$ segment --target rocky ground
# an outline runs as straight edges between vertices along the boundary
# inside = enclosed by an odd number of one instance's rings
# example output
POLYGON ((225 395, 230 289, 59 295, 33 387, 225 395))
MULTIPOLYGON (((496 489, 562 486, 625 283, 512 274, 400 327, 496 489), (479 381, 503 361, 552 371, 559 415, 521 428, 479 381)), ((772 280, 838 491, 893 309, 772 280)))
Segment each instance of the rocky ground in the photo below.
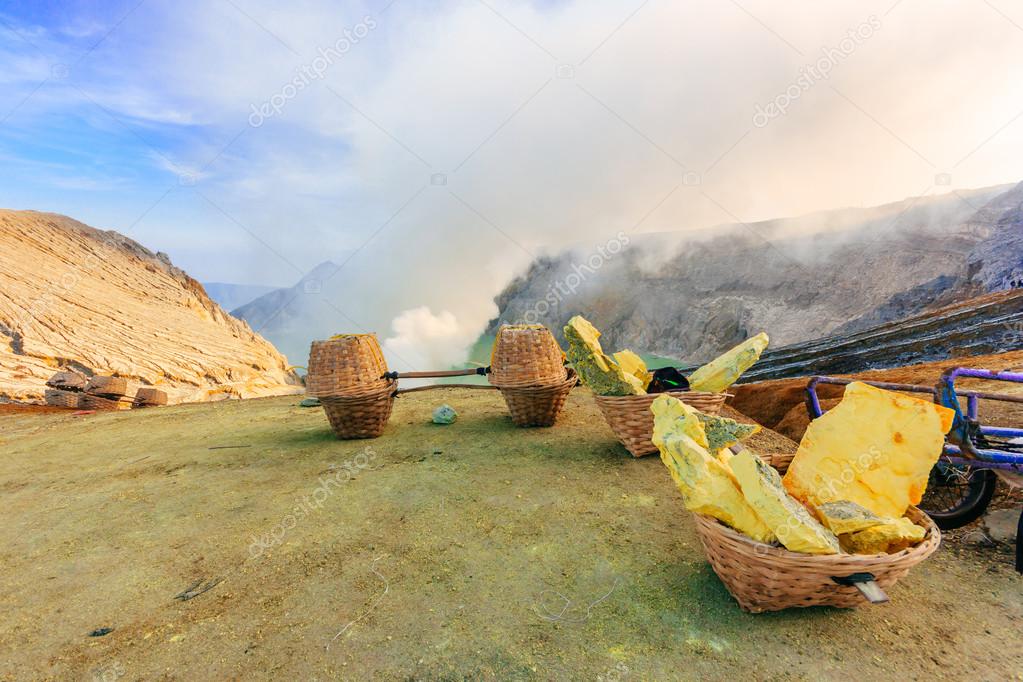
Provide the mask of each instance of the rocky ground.
MULTIPOLYGON (((499 396, 492 392, 448 389, 401 397, 384 437, 370 441, 336 441, 319 409, 299 408, 295 398, 247 400, 78 416, 11 409, 0 417, 0 484, 5 520, 0 526, 1 679, 545 679, 648 680, 675 679, 1017 679, 1023 669, 1023 651, 1011 644, 1023 621, 1023 582, 999 548, 982 545, 944 546, 891 591, 891 603, 852 610, 814 609, 751 616, 739 610, 708 566, 677 492, 658 458, 633 459, 616 443, 584 389, 573 391, 561 423, 553 429, 515 429, 499 396), (452 427, 429 424, 430 410, 445 401, 462 415, 452 427)), ((765 433, 753 445, 765 451, 795 447, 781 435, 765 433)))

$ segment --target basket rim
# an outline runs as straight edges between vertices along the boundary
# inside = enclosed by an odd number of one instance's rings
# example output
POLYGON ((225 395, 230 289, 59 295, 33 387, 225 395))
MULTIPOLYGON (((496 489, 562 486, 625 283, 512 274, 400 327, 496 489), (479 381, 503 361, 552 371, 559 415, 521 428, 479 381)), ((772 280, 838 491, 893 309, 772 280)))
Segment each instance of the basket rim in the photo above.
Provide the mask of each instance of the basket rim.
MULTIPOLYGON (((720 535, 729 540, 739 543, 762 558, 784 559, 791 564, 798 563, 807 568, 824 568, 831 565, 847 565, 852 562, 868 565, 883 565, 899 559, 920 555, 921 560, 935 551, 941 543, 941 533, 934 521, 926 513, 914 506, 910 506, 905 514, 917 525, 925 528, 927 534, 918 544, 895 553, 861 554, 842 553, 825 555, 794 552, 782 546, 777 546, 757 541, 728 526, 716 518, 702 514, 693 514, 698 525, 698 532, 702 529, 708 536, 720 535)), ((797 570, 802 567, 790 566, 790 570, 797 570)))
POLYGON ((532 382, 524 384, 520 384, 516 382, 506 383, 498 383, 490 382, 494 387, 504 391, 510 391, 531 392, 539 390, 548 391, 554 389, 561 388, 570 383, 574 386, 578 379, 574 368, 566 367, 566 377, 562 380, 546 383, 540 383, 532 382))
POLYGON ((359 387, 352 392, 344 394, 339 394, 323 396, 311 396, 316 398, 322 402, 327 402, 337 404, 360 403, 392 396, 397 388, 398 382, 394 379, 385 379, 383 384, 377 385, 370 385, 363 387, 359 387))
POLYGON ((647 393, 635 395, 617 396, 613 396, 601 395, 594 393, 594 398, 599 402, 612 403, 610 404, 619 403, 638 402, 646 400, 654 401, 657 397, 664 395, 668 395, 673 397, 680 396, 703 399, 715 399, 720 397, 726 399, 735 395, 725 392, 707 392, 699 391, 683 390, 681 391, 667 391, 655 393, 647 393))

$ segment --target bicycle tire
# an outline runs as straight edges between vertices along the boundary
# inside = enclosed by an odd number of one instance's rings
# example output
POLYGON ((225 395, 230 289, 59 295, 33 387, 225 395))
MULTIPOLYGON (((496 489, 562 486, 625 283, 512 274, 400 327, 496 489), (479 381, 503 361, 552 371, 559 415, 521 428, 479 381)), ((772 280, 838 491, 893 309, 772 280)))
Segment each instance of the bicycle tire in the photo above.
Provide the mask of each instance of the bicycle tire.
POLYGON ((989 469, 974 469, 969 472, 968 479, 965 484, 959 479, 963 472, 940 462, 931 470, 927 489, 919 506, 932 518, 940 529, 949 530, 962 527, 980 518, 986 510, 994 494, 998 477, 989 469))

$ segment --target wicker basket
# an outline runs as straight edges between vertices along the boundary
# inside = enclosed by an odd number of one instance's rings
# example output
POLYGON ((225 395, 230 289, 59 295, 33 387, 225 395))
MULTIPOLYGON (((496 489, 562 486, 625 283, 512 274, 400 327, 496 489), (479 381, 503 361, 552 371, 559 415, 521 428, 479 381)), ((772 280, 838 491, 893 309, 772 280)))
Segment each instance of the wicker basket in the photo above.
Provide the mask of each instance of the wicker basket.
POLYGON ((82 375, 76 372, 70 371, 61 371, 54 374, 46 383, 47 386, 55 389, 78 392, 83 390, 86 385, 86 378, 82 375))
POLYGON ((93 395, 121 397, 127 394, 128 387, 126 379, 122 377, 110 376, 93 376, 88 381, 85 387, 85 392, 93 395))
POLYGON ((777 470, 780 474, 785 475, 790 464, 796 453, 758 453, 763 460, 777 470))
MULTIPOLYGON (((633 456, 640 457, 658 452, 652 441, 653 429, 653 415, 650 409, 652 402, 659 396, 666 393, 623 396, 604 396, 594 395, 597 405, 611 429, 633 456)), ((668 392, 667 394, 707 414, 717 414, 730 394, 690 391, 668 392)))
POLYGON ((566 381, 564 354, 549 329, 541 325, 503 325, 499 330, 492 349, 490 382, 500 388, 510 388, 560 385, 566 381))
POLYGON ((311 346, 306 386, 308 394, 318 398, 354 395, 367 391, 382 390, 390 384, 384 375, 387 371, 387 366, 375 334, 353 334, 340 336, 324 341, 314 341, 311 346))
POLYGON ((870 573, 882 589, 888 589, 908 573, 911 568, 931 555, 940 545, 940 532, 930 518, 914 507, 906 513, 915 523, 927 529, 927 535, 918 545, 893 554, 860 555, 854 554, 816 555, 791 552, 783 548, 757 542, 709 517, 694 514, 697 533, 713 569, 743 610, 754 613, 797 607, 820 606, 855 607, 866 602, 855 586, 838 585, 833 579, 846 577, 858 573, 870 573))
POLYGON ((121 410, 130 409, 132 405, 133 400, 124 396, 114 399, 87 393, 82 393, 78 405, 79 409, 98 410, 121 410))
POLYGON ((565 379, 559 383, 543 386, 513 387, 500 389, 510 411, 512 420, 518 427, 546 427, 553 426, 564 406, 570 392, 577 383, 577 377, 574 370, 569 370, 565 379))
POLYGON ((46 389, 44 392, 44 399, 46 404, 50 406, 70 408, 78 408, 81 395, 80 392, 57 389, 46 389))
POLYGON ((137 392, 133 402, 133 407, 138 408, 167 405, 168 399, 167 393, 159 389, 147 387, 140 387, 137 392))
POLYGON ((321 396, 320 400, 335 435, 340 439, 376 438, 382 434, 391 414, 397 382, 393 380, 387 380, 383 386, 378 388, 367 388, 351 391, 346 395, 321 396))

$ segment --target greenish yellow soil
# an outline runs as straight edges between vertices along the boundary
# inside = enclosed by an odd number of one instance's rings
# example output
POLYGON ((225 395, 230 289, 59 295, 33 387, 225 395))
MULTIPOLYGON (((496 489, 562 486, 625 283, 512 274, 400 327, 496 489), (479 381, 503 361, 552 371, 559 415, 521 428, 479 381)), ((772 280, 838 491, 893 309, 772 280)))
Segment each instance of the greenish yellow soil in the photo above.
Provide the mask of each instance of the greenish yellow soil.
MULTIPOLYGON (((849 610, 815 609, 752 616, 739 610, 706 563, 688 514, 657 456, 634 460, 616 443, 585 391, 576 389, 557 428, 517 430, 494 392, 448 389, 400 398, 385 436, 372 441, 335 441, 321 410, 299 408, 294 397, 87 415, 17 413, 0 416, 0 604, 0 679, 549 679, 634 680, 691 679, 1012 679, 1023 671, 1023 586, 1004 553, 981 549, 941 551, 891 591, 891 604, 849 610), (459 409, 459 422, 447 428, 428 424, 431 409, 443 401, 459 409), (174 597, 197 583, 208 590, 186 601, 174 597), (89 637, 91 630, 113 628, 105 637, 89 637)), ((767 433, 764 448, 780 448, 785 440, 767 433)))

